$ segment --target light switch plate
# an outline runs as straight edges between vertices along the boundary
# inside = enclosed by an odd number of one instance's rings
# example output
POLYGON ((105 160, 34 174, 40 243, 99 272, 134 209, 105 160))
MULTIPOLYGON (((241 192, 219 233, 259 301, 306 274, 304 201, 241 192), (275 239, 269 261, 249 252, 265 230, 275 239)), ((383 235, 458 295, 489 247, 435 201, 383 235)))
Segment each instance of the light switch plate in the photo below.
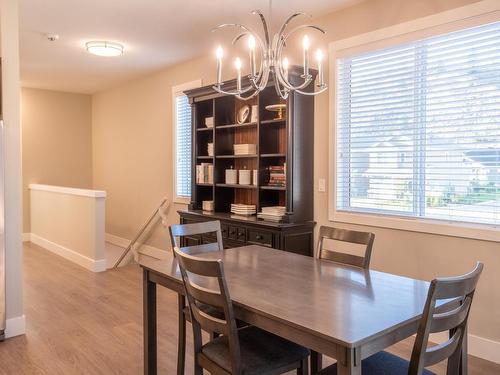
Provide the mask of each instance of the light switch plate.
POLYGON ((318 181, 318 191, 321 192, 326 192, 326 182, 324 178, 320 178, 318 181))

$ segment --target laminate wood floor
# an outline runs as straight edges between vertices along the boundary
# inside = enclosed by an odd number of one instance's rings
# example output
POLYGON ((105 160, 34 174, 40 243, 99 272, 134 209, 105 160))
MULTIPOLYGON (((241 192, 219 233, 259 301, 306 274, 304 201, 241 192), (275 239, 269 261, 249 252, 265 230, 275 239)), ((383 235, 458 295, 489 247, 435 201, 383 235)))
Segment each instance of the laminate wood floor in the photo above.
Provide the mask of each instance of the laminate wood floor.
MULTIPOLYGON (((10 339, 0 345, 0 374, 14 375, 33 374, 57 375, 62 374, 104 374, 142 374, 142 273, 137 264, 95 274, 69 262, 31 243, 24 243, 24 298, 27 327, 26 335, 10 339)), ((176 296, 163 288, 159 288, 158 300, 159 340, 159 374, 175 374, 177 333, 176 296)), ((500 374, 500 366, 471 356, 469 375, 487 375, 500 374)), ((412 340, 407 340, 390 349, 400 355, 408 356, 411 350, 412 340)), ((192 374, 192 345, 188 334, 188 365, 186 374, 192 374)), ((434 368, 438 374, 444 374, 444 366, 434 368)))

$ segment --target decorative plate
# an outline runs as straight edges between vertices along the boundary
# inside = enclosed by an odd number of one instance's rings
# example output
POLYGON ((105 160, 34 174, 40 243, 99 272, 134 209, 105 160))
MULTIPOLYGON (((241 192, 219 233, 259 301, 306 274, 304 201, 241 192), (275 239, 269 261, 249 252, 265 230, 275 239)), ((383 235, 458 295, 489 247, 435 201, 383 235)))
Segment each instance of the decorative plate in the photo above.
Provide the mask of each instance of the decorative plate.
POLYGON ((237 122, 238 124, 242 124, 245 123, 250 113, 250 108, 248 105, 244 105, 246 106, 241 107, 237 115, 237 122))

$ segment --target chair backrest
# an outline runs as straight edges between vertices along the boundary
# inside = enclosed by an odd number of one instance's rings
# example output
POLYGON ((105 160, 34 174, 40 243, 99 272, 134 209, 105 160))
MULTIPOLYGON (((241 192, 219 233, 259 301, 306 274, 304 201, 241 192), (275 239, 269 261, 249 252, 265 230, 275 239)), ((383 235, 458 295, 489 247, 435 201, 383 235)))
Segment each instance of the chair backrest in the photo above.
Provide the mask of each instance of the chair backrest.
POLYGON ((223 245, 220 221, 208 221, 204 222, 187 224, 170 225, 169 230, 172 248, 179 247, 184 253, 193 254, 197 254, 207 252, 223 250, 223 245), (181 247, 180 239, 183 237, 188 236, 208 234, 209 233, 216 233, 216 237, 217 241, 212 243, 208 243, 191 246, 181 247))
POLYGON ((356 231, 329 227, 325 226, 321 226, 319 230, 319 235, 317 251, 317 258, 322 259, 329 260, 341 263, 368 269, 370 264, 371 254, 375 236, 373 233, 356 231), (326 249, 324 247, 324 239, 351 243, 365 246, 365 251, 364 256, 353 255, 326 249))
POLYGON ((472 272, 459 277, 437 278, 431 282, 422 318, 420 322, 410 362, 409 375, 421 375, 425 367, 433 365, 448 358, 447 375, 453 375, 459 373, 462 344, 466 333, 467 322, 476 286, 484 266, 479 261, 472 272), (450 331, 450 338, 441 344, 427 348, 430 333, 450 331), (456 299, 456 305, 444 310, 435 307, 438 300, 456 299))
POLYGON ((179 264, 185 290, 190 309, 193 330, 195 355, 197 355, 201 352, 202 344, 201 330, 223 334, 228 338, 232 367, 232 374, 241 374, 241 364, 240 349, 236 321, 234 315, 232 303, 225 278, 222 260, 211 260, 205 259, 184 253, 178 248, 174 246, 174 252, 179 264), (211 289, 205 286, 201 286, 194 281, 197 277, 202 279, 211 278, 217 281, 218 290, 211 289), (210 315, 210 310, 204 309, 199 309, 201 304, 214 308, 224 313, 224 319, 210 315))

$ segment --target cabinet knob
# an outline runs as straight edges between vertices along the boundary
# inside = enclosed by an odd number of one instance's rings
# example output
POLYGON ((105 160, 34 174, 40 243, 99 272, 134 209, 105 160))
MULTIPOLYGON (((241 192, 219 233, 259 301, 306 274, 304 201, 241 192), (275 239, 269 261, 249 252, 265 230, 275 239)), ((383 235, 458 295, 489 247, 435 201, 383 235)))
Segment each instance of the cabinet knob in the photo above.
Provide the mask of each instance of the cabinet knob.
POLYGON ((230 234, 233 235, 237 232, 234 231, 230 231, 230 234))
POLYGON ((256 239, 258 240, 262 240, 263 238, 264 237, 260 235, 256 235, 256 239))

